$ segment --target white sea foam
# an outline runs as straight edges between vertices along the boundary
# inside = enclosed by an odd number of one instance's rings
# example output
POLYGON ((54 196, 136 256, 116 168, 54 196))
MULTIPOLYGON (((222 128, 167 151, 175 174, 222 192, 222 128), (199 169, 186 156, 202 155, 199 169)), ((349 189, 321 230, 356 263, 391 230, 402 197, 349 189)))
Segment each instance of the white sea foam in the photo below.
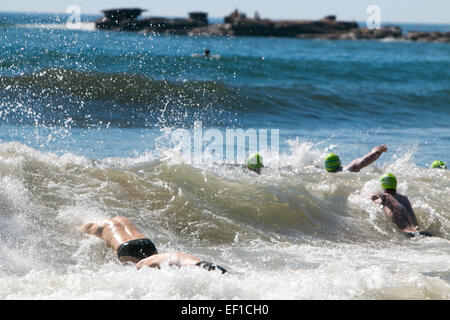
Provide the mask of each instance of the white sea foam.
POLYGON ((149 154, 138 155, 134 158, 96 161, 70 154, 58 155, 38 151, 18 143, 0 144, 0 227, 1 235, 0 252, 4 258, 0 264, 0 299, 332 299, 449 299, 448 256, 450 251, 448 197, 448 172, 415 168, 408 155, 396 161, 396 165, 390 164, 358 174, 345 173, 330 176, 320 169, 303 171, 302 167, 320 160, 325 150, 311 144, 293 141, 291 151, 281 156, 288 166, 277 168, 260 176, 244 172, 242 168, 193 167, 162 151, 160 160, 149 154), (160 252, 184 251, 221 265, 229 271, 224 275, 189 266, 182 272, 176 268, 165 266, 160 270, 145 268, 138 271, 131 265, 121 266, 115 255, 100 239, 82 234, 75 228, 84 222, 109 218, 117 215, 127 216, 155 242, 160 252), (369 195, 379 191, 378 179, 381 172, 395 170, 399 180, 399 189, 410 197, 420 223, 440 237, 409 240, 400 235, 378 207, 370 201, 369 195))
POLYGON ((44 29, 65 30, 69 30, 90 31, 94 31, 96 30, 95 23, 91 22, 84 22, 82 23, 74 23, 69 25, 65 23, 45 24, 26 24, 18 25, 19 27, 35 29, 44 29))

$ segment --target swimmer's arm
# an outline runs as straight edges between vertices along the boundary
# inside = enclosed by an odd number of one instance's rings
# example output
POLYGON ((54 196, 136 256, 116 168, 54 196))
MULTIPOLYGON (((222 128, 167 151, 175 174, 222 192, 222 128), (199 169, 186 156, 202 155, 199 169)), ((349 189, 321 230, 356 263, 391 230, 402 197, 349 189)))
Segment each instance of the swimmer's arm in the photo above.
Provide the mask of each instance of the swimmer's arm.
POLYGON ((380 157, 382 153, 387 151, 387 149, 386 145, 381 145, 376 147, 375 147, 367 154, 363 157, 355 160, 345 167, 344 170, 354 172, 358 172, 363 168, 369 165, 375 161, 380 157))
POLYGON ((99 224, 100 223, 89 222, 82 225, 83 226, 78 226, 77 229, 78 230, 90 235, 94 235, 100 238, 101 238, 103 231, 103 225, 99 224))
POLYGON ((199 258, 180 252, 173 253, 166 253, 154 255, 140 261, 135 265, 138 270, 145 266, 156 268, 160 268, 162 263, 167 261, 169 266, 174 266, 174 265, 179 267, 193 265, 201 261, 199 258))
POLYGON ((303 168, 304 170, 313 169, 321 169, 321 168, 318 164, 318 160, 315 160, 312 165, 307 166, 303 168))
POLYGON ((372 201, 376 202, 375 203, 383 206, 383 210, 386 215, 390 218, 392 219, 393 215, 393 212, 391 206, 392 204, 387 201, 389 201, 387 196, 383 194, 375 194, 371 196, 372 201))
POLYGON ((385 197, 381 194, 374 194, 372 195, 371 196, 371 200, 375 203, 381 205, 383 205, 385 200, 385 197))
POLYGON ((305 170, 312 169, 316 169, 316 168, 320 169, 320 167, 316 165, 312 165, 302 168, 305 170))
POLYGON ((160 268, 161 264, 165 261, 170 258, 170 254, 168 253, 163 253, 165 254, 161 254, 153 255, 147 258, 140 261, 135 265, 138 270, 145 266, 147 266, 153 268, 160 268))

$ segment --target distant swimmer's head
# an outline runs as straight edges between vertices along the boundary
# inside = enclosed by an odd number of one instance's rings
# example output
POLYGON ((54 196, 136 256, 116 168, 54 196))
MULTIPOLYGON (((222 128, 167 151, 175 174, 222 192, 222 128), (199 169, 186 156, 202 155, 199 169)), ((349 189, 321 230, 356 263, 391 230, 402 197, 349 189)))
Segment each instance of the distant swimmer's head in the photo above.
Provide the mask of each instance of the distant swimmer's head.
POLYGON ((443 161, 437 160, 435 161, 431 164, 431 168, 438 169, 446 169, 446 165, 443 161))
POLYGON ((385 173, 380 179, 381 185, 384 190, 396 190, 397 188, 397 180, 396 178, 393 174, 389 173, 385 173))
POLYGON ((327 171, 328 172, 335 172, 341 168, 341 162, 339 156, 333 153, 329 153, 325 158, 325 168, 327 171))
POLYGON ((262 157, 259 153, 255 153, 249 157, 247 161, 247 167, 248 169, 256 172, 259 174, 262 168, 264 167, 262 157))
POLYGON ((205 49, 204 54, 205 57, 209 57, 210 55, 210 50, 209 49, 205 49))

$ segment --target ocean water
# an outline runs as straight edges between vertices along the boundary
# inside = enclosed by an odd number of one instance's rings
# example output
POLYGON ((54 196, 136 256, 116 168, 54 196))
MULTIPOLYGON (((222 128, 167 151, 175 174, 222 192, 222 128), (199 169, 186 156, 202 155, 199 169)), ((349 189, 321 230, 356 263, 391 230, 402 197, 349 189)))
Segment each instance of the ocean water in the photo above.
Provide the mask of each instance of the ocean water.
MULTIPOLYGON (((450 161, 450 45, 443 43, 419 43, 400 41, 334 41, 275 38, 231 38, 168 36, 96 31, 88 16, 78 30, 68 29, 60 18, 47 15, 5 14, 0 18, 0 255, 0 299, 450 299, 450 172, 428 169, 432 160, 450 161), (75 229, 83 222, 117 216, 126 216, 154 241, 160 252, 182 251, 219 264, 229 270, 226 275, 195 268, 136 269, 131 265, 122 265, 100 239, 83 235, 75 229), (260 176, 244 171, 239 164, 218 163, 206 155, 201 163, 192 161, 175 146, 170 135, 179 128, 193 134, 195 123, 201 123, 203 132, 212 129, 225 134, 227 130, 277 130, 279 138, 278 153, 263 150, 265 166, 260 176), (386 171, 397 175, 399 192, 409 196, 420 225, 437 237, 406 239, 370 200, 370 194, 380 191, 378 177, 386 171), (389 150, 376 162, 359 173, 327 174, 323 169, 323 156, 328 152, 338 153, 345 164, 365 154, 378 144, 387 144, 389 150), (211 60, 200 57, 206 47, 213 53, 211 60), (304 169, 316 163, 320 168, 304 169)), ((405 25, 406 29, 449 31, 449 26, 405 25)), ((224 149, 233 144, 224 139, 221 145, 224 149)))

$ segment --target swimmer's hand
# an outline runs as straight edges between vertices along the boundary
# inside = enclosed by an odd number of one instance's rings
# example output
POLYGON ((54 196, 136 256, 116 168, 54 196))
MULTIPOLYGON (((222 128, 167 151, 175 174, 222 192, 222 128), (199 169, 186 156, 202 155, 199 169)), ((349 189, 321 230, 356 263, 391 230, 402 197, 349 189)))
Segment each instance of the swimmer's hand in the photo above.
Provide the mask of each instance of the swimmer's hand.
POLYGON ((380 195, 378 194, 374 194, 372 195, 371 196, 371 200, 376 203, 378 204, 382 204, 382 199, 380 195))
POLYGON ((383 152, 385 152, 389 149, 387 149, 387 145, 386 144, 382 144, 382 145, 374 147, 372 150, 372 152, 376 152, 380 154, 383 152))

